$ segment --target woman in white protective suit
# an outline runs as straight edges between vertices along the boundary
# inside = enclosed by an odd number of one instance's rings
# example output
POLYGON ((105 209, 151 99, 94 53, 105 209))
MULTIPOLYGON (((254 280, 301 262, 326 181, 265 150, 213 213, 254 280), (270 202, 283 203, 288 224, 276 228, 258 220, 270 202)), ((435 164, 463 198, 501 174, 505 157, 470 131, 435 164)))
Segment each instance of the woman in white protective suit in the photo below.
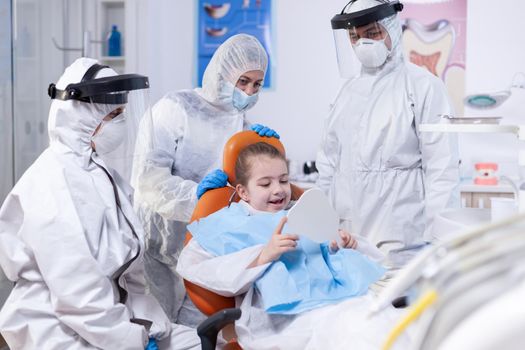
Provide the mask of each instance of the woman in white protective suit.
MULTIPOLYGON (((325 125, 324 140, 315 162, 320 174, 317 185, 326 191, 339 214, 344 228, 356 234, 367 237, 374 244, 398 242, 401 250, 416 246, 431 239, 433 217, 441 210, 459 204, 456 189, 459 179, 456 137, 446 133, 419 133, 418 126, 422 123, 440 123, 440 114, 453 114, 443 82, 429 72, 409 62, 403 55, 401 25, 396 13, 404 7, 398 1, 353 0, 346 5, 342 12, 332 18, 340 73, 348 79, 339 92, 325 125)), ((400 253, 392 264, 402 265, 406 259, 400 253)))
POLYGON ((143 266, 143 230, 130 202, 131 189, 118 173, 106 165, 105 159, 113 157, 109 152, 115 150, 121 161, 127 159, 131 163, 139 119, 146 118, 148 78, 136 74, 121 75, 92 59, 80 58, 67 68, 57 84, 51 84, 48 91, 52 100, 48 124, 50 145, 24 174, 7 197, 0 210, 0 264, 6 276, 16 284, 0 313, 0 332, 12 349, 158 349, 186 349, 200 349, 200 342, 194 330, 171 323, 156 300, 145 293, 143 266))
MULTIPOLYGON (((255 37, 243 33, 229 38, 216 50, 205 71, 201 88, 171 92, 157 102, 153 108, 155 149, 146 157, 135 163, 136 197, 136 209, 146 231, 146 243, 147 249, 145 257, 146 275, 151 292, 158 300, 172 321, 194 326, 204 317, 186 297, 182 279, 175 271, 178 257, 184 245, 186 227, 198 199, 206 190, 226 185, 227 177, 221 170, 214 170, 221 167, 223 146, 233 134, 248 127, 244 112, 254 106, 267 69, 268 59, 266 51, 255 37)), ((256 124, 251 127, 262 136, 279 137, 273 130, 256 124)))

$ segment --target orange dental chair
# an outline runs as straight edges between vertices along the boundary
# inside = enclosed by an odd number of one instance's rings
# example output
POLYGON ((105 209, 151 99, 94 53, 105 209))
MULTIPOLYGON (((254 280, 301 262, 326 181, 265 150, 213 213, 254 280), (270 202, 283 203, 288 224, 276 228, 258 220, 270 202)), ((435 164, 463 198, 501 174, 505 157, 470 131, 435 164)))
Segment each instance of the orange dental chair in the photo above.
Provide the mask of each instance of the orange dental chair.
MULTIPOLYGON (((235 184, 236 180, 234 171, 236 162, 240 151, 249 145, 260 142, 265 142, 275 147, 285 156, 284 146, 279 140, 273 137, 265 137, 259 136, 255 131, 242 131, 232 136, 225 145, 223 155, 223 170, 228 176, 228 183, 235 184)), ((240 318, 240 309, 231 309, 235 307, 234 298, 221 296, 188 281, 184 280, 185 287, 190 298, 200 311, 209 316, 223 310, 223 318, 231 318, 228 313, 235 313, 235 320, 240 318)), ((230 187, 224 187, 206 191, 198 202, 190 220, 190 223, 201 218, 205 217, 221 209, 229 204, 230 200, 237 202, 239 198, 235 193, 234 189, 230 187)), ((298 199, 304 191, 304 190, 292 184, 292 200, 298 199)), ((233 342, 228 344, 227 349, 231 350, 236 349, 241 349, 237 343, 233 342)), ((185 242, 186 245, 192 238, 191 233, 187 231, 185 242)), ((205 325, 200 325, 198 332, 206 332, 205 325)), ((211 349, 215 347, 215 344, 210 344, 211 349)), ((229 323, 234 323, 231 319, 229 323)))

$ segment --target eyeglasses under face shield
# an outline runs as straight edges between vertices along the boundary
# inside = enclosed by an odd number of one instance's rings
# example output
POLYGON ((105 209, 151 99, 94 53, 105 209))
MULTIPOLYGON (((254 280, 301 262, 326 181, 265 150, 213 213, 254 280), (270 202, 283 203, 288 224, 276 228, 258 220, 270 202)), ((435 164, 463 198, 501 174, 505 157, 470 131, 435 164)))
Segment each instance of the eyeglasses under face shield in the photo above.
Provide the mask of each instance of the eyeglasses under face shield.
POLYGON ((351 78, 359 75, 362 64, 356 56, 352 47, 360 38, 365 38, 375 40, 381 40, 385 38, 386 34, 386 29, 377 22, 383 19, 392 16, 403 9, 403 4, 397 1, 380 3, 376 6, 352 12, 352 5, 356 5, 361 0, 352 0, 345 5, 340 14, 335 15, 331 20, 331 25, 333 30, 336 47, 337 57, 340 75, 344 78, 351 78))

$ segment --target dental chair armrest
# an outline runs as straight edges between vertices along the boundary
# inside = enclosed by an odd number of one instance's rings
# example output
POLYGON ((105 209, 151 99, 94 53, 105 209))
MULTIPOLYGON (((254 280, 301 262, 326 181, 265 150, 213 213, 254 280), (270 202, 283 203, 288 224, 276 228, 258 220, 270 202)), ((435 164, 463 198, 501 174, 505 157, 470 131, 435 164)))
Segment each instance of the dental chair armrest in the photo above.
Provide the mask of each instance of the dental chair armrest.
POLYGON ((241 310, 238 308, 230 308, 228 309, 224 309, 215 313, 200 324, 197 328, 197 333, 201 340, 202 350, 215 350, 216 346, 218 333, 227 325, 233 323, 240 318, 241 314, 241 310))

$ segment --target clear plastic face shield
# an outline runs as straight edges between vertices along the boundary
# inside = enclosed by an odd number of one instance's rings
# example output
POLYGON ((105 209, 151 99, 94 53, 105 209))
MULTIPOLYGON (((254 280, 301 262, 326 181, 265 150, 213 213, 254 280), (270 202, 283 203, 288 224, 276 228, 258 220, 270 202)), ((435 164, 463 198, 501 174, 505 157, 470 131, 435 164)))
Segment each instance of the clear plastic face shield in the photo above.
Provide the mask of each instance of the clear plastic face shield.
POLYGON ((94 150, 104 161, 107 165, 116 170, 129 181, 133 161, 142 153, 146 153, 154 147, 151 135, 152 121, 149 100, 149 82, 147 77, 135 74, 120 75, 91 79, 90 76, 95 76, 98 71, 107 67, 96 64, 87 71, 80 83, 70 84, 63 90, 59 90, 51 83, 48 92, 52 98, 63 100, 75 100, 83 102, 80 106, 86 114, 86 120, 90 119, 98 124, 91 137, 91 143, 94 150))
POLYGON ((365 1, 355 0, 351 0, 343 9, 340 14, 336 15, 332 18, 331 23, 334 35, 339 70, 341 77, 349 79, 359 75, 363 66, 370 68, 376 68, 381 66, 386 60, 391 48, 391 45, 387 30, 378 21, 394 15, 403 9, 403 5, 397 1, 392 2, 366 1, 368 4, 378 5, 363 9, 362 5, 365 1))
POLYGON ((93 109, 97 111, 98 116, 103 116, 101 122, 95 131, 92 137, 92 142, 94 150, 104 161, 107 165, 116 170, 127 180, 131 180, 131 171, 134 161, 143 154, 147 154, 153 147, 151 110, 149 104, 149 89, 139 89, 134 91, 118 92, 127 94, 127 102, 118 104, 104 104, 92 103, 93 109))

